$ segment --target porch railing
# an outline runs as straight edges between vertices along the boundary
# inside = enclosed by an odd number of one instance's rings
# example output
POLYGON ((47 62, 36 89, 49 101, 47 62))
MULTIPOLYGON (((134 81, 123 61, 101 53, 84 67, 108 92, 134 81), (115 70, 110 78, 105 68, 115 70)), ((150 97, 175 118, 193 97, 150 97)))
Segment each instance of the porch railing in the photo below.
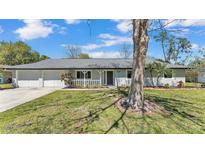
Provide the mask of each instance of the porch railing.
POLYGON ((82 79, 74 79, 73 82, 73 86, 78 87, 97 87, 101 86, 100 80, 84 79, 86 80, 82 79))
POLYGON ((129 86, 131 83, 131 79, 129 78, 115 78, 115 85, 118 86, 129 86))

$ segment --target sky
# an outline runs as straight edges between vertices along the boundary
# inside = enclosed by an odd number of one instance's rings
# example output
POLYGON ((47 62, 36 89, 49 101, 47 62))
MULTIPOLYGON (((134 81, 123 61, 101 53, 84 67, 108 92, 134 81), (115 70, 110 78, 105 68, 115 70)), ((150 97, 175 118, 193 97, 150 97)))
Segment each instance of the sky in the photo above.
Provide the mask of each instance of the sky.
MULTIPOLYGON (((0 19, 0 41, 16 41, 20 40, 25 42, 32 47, 32 49, 50 57, 51 58, 66 58, 66 51, 65 46, 70 44, 73 45, 77 45, 81 47, 83 53, 87 53, 93 58, 120 58, 120 51, 124 43, 132 45, 131 21, 129 20, 118 19, 108 20, 95 19, 95 20, 64 19, 50 20, 52 19, 36 20, 21 20, 11 19, 7 20, 0 19)), ((205 47, 205 20, 193 20, 189 19, 177 20, 169 19, 162 22, 169 23, 167 28, 172 30, 179 29, 181 30, 173 33, 175 36, 188 38, 187 39, 191 42, 194 53, 201 47, 205 47)), ((158 58, 162 58, 162 50, 160 44, 155 41, 151 37, 149 44, 148 55, 154 57, 158 58)))

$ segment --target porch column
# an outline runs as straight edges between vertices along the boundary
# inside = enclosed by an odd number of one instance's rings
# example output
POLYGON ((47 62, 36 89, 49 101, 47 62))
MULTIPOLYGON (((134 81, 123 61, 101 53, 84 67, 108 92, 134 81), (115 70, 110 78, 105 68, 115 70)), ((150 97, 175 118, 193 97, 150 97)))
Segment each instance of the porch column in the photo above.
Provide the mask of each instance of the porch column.
POLYGON ((83 71, 84 77, 84 87, 86 87, 85 82, 86 77, 85 79, 85 73, 86 75, 87 71, 83 71))
POLYGON ((100 71, 102 70, 98 71, 100 75, 100 86, 102 86, 102 71, 100 71))
POLYGON ((41 75, 41 81, 42 83, 41 82, 43 88, 44 86, 44 70, 42 70, 41 75))
POLYGON ((18 87, 18 78, 19 74, 18 76, 18 70, 16 70, 16 87, 18 87))
POLYGON ((128 87, 128 79, 127 74, 128 76, 128 70, 126 68, 126 84, 128 87))

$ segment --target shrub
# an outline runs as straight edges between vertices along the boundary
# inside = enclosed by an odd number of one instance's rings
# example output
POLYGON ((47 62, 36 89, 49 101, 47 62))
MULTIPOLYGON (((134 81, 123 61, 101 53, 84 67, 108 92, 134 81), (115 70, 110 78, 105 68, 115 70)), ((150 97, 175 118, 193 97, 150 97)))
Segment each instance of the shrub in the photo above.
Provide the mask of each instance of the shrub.
POLYGON ((201 86, 201 88, 205 88, 205 83, 202 83, 201 86))
POLYGON ((183 88, 184 86, 184 82, 183 81, 179 81, 177 87, 179 88, 183 88))
POLYGON ((72 79, 73 81, 72 73, 70 72, 65 73, 61 74, 61 81, 65 81, 64 82, 67 88, 68 87, 72 87, 72 79))
POLYGON ((170 85, 168 83, 164 85, 164 88, 170 88, 170 85))

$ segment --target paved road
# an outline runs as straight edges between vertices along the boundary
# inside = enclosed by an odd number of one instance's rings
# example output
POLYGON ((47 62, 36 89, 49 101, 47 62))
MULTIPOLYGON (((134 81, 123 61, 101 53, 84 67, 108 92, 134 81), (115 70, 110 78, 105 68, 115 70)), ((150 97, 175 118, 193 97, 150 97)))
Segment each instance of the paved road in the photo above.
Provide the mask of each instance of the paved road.
POLYGON ((32 100, 48 94, 58 89, 52 88, 15 88, 17 89, 12 89, 4 90, 0 91, 0 112, 1 112, 5 111, 14 107, 32 100))

